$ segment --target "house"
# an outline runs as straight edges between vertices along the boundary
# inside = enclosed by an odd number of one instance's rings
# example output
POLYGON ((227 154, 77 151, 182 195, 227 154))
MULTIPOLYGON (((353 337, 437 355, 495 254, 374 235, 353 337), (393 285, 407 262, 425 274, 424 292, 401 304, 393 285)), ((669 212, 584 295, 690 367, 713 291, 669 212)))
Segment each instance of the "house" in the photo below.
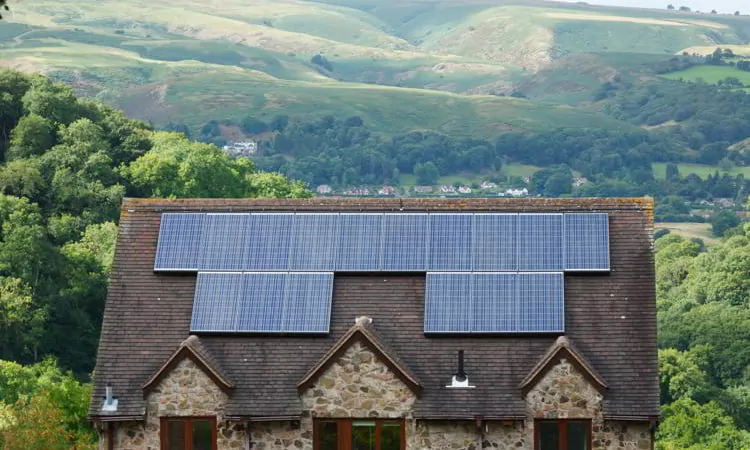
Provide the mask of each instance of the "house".
POLYGON ((452 185, 441 185, 440 188, 440 192, 446 194, 455 194, 456 192, 456 190, 454 186, 452 185))
POLYGON ((414 186, 414 192, 416 193, 423 194, 432 193, 434 189, 433 190, 433 186, 414 186))
POLYGON ((96 367, 90 416, 100 434, 100 449, 159 449, 350 450, 357 449, 418 450, 498 448, 524 450, 562 448, 619 450, 651 448, 659 410, 652 199, 314 199, 126 199, 123 206, 96 367))
POLYGON ((516 188, 511 188, 504 191, 506 192, 499 194, 502 196, 508 196, 517 197, 528 196, 529 193, 527 188, 520 189, 516 188))
POLYGON ((333 190, 331 186, 326 184, 322 184, 317 187, 316 190, 317 193, 322 195, 329 194, 333 192, 333 190))
POLYGON ((254 155, 257 152, 258 146, 257 142, 253 141, 243 141, 239 142, 232 142, 228 144, 223 146, 223 150, 231 155, 246 156, 254 155))
POLYGON ((396 188, 392 186, 384 185, 378 192, 379 195, 384 196, 394 196, 398 193, 396 188))
POLYGON ((360 187, 358 188, 353 188, 346 190, 343 194, 343 195, 353 197, 358 197, 369 196, 370 192, 369 188, 364 187, 360 187))
POLYGON ((588 179, 584 177, 575 177, 573 181, 573 186, 575 187, 579 187, 588 182, 588 179))
POLYGON ((466 185, 463 185, 458 188, 458 192, 461 194, 471 194, 472 192, 472 188, 466 185))
POLYGON ((496 183, 488 181, 485 181, 481 183, 480 187, 482 190, 486 190, 495 189, 498 187, 496 183))

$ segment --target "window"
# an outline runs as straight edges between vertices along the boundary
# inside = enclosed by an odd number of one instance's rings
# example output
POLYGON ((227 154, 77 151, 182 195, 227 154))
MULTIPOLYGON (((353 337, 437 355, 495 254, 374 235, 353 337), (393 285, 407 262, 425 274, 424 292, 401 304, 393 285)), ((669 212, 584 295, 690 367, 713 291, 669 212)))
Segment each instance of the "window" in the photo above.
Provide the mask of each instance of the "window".
POLYGON ((315 424, 315 450, 405 450, 405 443, 404 422, 399 420, 345 419, 316 419, 315 424))
POLYGON ((216 419, 212 417, 168 417, 161 419, 161 450, 216 450, 216 419))
POLYGON ((591 420, 538 420, 535 425, 535 450, 591 450, 591 420))

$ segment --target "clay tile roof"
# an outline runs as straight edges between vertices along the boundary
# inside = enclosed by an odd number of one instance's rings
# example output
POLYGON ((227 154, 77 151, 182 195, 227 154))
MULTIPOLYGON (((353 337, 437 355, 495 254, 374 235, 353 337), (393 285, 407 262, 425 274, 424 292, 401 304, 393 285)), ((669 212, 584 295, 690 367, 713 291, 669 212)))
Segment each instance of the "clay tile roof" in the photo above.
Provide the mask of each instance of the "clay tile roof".
POLYGON ((532 369, 519 385, 519 388, 525 392, 533 387, 549 369, 551 369, 561 358, 565 358, 575 366, 600 392, 608 388, 607 384, 604 380, 586 359, 576 350, 567 337, 560 336, 536 365, 532 369))
POLYGON ((354 325, 331 347, 297 384, 298 389, 305 389, 311 386, 318 377, 323 374, 328 367, 335 362, 342 353, 353 343, 358 340, 376 354, 415 394, 419 394, 422 386, 419 380, 408 367, 378 334, 372 324, 372 318, 362 316, 357 318, 354 325))
POLYGON ((184 359, 189 358, 197 365, 221 388, 226 391, 234 387, 233 383, 225 376, 218 363, 205 348, 197 336, 191 335, 181 343, 179 347, 155 373, 143 384, 144 396, 159 383, 164 376, 168 375, 171 370, 180 362, 184 359))

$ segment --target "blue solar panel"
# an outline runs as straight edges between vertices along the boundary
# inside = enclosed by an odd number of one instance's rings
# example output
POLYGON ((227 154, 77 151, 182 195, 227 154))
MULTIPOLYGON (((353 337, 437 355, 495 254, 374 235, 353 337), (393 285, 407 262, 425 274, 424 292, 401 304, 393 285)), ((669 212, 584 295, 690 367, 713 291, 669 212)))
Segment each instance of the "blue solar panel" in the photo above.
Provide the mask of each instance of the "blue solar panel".
POLYGON ((472 267, 473 214, 430 214, 429 264, 428 271, 470 271, 472 267))
POLYGON ((247 273, 243 274, 244 295, 238 306, 238 321, 236 331, 241 332, 278 332, 281 328, 282 307, 283 302, 286 273, 247 273))
POLYGON ((564 294, 562 273, 455 273, 428 273, 426 278, 425 333, 555 333, 564 332, 564 294))
POLYGON ((429 232, 429 218, 427 214, 385 214, 384 219, 380 269, 386 271, 425 271, 427 264, 427 255, 429 232))
POLYGON ((517 319, 516 328, 518 332, 564 332, 564 290, 562 273, 518 273, 517 278, 517 319))
POLYGON ((207 214, 203 221, 203 229, 200 249, 199 270, 242 270, 244 264, 243 255, 247 234, 248 214, 207 214))
POLYGON ((285 288, 280 327, 282 331, 292 333, 327 333, 329 329, 332 298, 333 278, 333 273, 289 273, 286 277, 285 288))
POLYGON ((243 256, 243 269, 251 271, 256 270, 287 270, 289 266, 290 245, 294 218, 294 214, 272 213, 254 213, 248 218, 247 239, 243 256))
POLYGON ((583 213, 579 214, 565 214, 565 271, 609 271, 609 240, 608 217, 607 213, 583 213))
POLYGON ((198 332, 232 332, 237 329, 238 307, 244 296, 244 279, 242 273, 198 273, 192 315, 191 330, 198 332))
POLYGON ((473 320, 472 331, 482 333, 512 332, 516 330, 517 315, 516 274, 512 273, 474 273, 472 277, 472 288, 473 320))
POLYGON ((473 267, 473 271, 516 271, 518 265, 517 226, 518 214, 474 214, 473 267))
POLYGON ((199 265, 199 251, 203 218, 204 214, 182 213, 164 213, 161 217, 160 230, 157 247, 154 270, 158 271, 163 270, 175 271, 184 270, 197 270, 199 265))
POLYGON ((424 325, 425 333, 472 333, 472 326, 471 273, 428 273, 426 277, 424 325))
POLYGON ((563 214, 518 214, 518 233, 518 271, 563 271, 563 214))
POLYGON ((339 231, 340 237, 338 242, 337 271, 379 271, 380 252, 382 233, 383 214, 356 214, 344 213, 339 216, 339 231))
POLYGON ((332 271, 336 268, 338 244, 340 239, 339 232, 339 216, 335 214, 296 214, 294 220, 290 256, 289 270, 305 270, 332 271))

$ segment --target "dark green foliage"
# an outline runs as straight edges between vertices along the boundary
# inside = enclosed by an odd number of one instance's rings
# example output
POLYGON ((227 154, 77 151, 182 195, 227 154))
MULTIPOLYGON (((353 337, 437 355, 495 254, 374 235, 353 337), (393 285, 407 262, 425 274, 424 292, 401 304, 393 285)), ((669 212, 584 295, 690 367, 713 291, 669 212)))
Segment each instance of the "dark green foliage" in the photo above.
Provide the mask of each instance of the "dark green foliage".
POLYGON ((431 162, 423 163, 417 163, 414 167, 413 172, 417 179, 417 184, 422 185, 433 185, 437 184, 440 174, 438 169, 436 165, 431 162))
POLYGON ((739 225, 740 221, 739 217, 734 212, 728 211, 720 211, 711 218, 712 234, 717 237, 723 237, 726 231, 739 225))
POLYGON ((328 71, 328 72, 332 72, 333 70, 333 66, 331 62, 326 58, 323 56, 319 54, 317 54, 311 58, 311 63, 312 63, 328 71))
POLYGON ((263 133, 269 130, 269 126, 264 122, 251 116, 246 116, 241 122, 241 127, 244 132, 248 134, 255 135, 263 133))

